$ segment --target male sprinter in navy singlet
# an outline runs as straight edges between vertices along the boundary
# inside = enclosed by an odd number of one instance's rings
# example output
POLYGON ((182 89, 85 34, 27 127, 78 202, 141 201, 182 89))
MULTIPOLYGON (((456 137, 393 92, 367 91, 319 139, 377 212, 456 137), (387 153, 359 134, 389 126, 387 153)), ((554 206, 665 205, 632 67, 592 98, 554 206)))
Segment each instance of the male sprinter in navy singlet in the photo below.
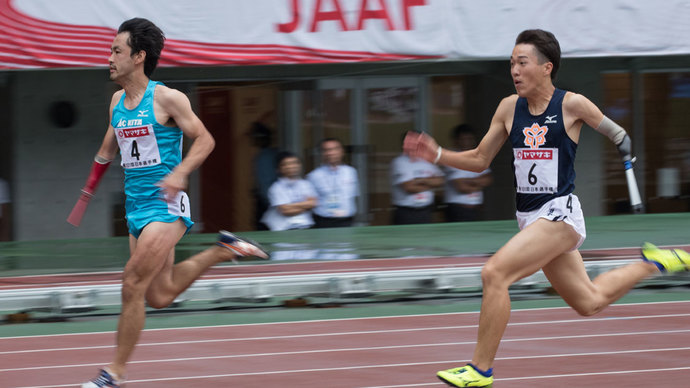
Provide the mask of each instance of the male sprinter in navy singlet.
POLYGON ((136 18, 123 22, 111 46, 110 65, 110 78, 123 88, 113 94, 110 107, 110 122, 83 192, 92 195, 108 165, 119 149, 125 174, 126 214, 130 237, 130 256, 122 275, 122 309, 117 329, 116 350, 113 361, 101 370, 97 377, 81 386, 85 388, 118 387, 124 383, 125 368, 137 342, 145 320, 145 303, 154 308, 166 307, 212 265, 241 256, 253 256, 267 258, 267 254, 257 245, 222 230, 216 245, 178 264, 174 264, 174 247, 191 226, 189 199, 184 191, 190 173, 200 166, 214 148, 214 139, 192 110, 188 99, 183 93, 148 79, 158 62, 164 43, 164 35, 158 27, 146 19, 136 18), (182 138, 184 134, 193 142, 186 155, 182 159, 182 138))
POLYGON ((453 387, 489 387, 493 382, 493 362, 510 315, 510 298, 508 288, 511 284, 542 269, 552 286, 571 307, 584 316, 593 315, 621 297, 640 280, 658 271, 671 272, 687 270, 690 260, 690 254, 680 250, 660 250, 650 244, 643 247, 643 260, 602 274, 590 281, 578 249, 585 237, 584 217, 577 196, 573 194, 575 177, 574 164, 575 152, 583 124, 587 124, 613 141, 625 161, 631 159, 631 142, 624 129, 608 119, 587 97, 555 88, 553 83, 560 61, 560 46, 552 33, 541 30, 527 30, 518 35, 510 60, 511 73, 517 93, 503 99, 496 110, 487 133, 475 149, 459 152, 442 149, 429 135, 410 132, 403 147, 410 155, 464 170, 479 172, 487 169, 505 141, 509 138, 513 149, 518 224, 521 230, 487 261, 482 271, 483 293, 477 342, 471 364, 439 372, 437 377, 453 387))

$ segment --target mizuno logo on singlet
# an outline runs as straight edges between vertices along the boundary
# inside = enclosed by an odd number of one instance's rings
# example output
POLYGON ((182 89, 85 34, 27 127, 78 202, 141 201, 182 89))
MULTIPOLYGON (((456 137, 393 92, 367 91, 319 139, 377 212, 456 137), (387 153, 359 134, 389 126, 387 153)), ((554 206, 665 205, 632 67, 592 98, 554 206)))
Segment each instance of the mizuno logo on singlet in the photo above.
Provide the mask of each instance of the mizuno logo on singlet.
POLYGON ((138 117, 148 117, 148 110, 139 110, 139 112, 137 116, 138 117))
POLYGON ((539 126, 536 122, 530 127, 525 127, 523 130, 523 134, 525 135, 524 144, 532 149, 536 149, 545 144, 546 142, 545 137, 548 131, 548 127, 544 126, 539 126))
POLYGON ((554 124, 558 122, 555 120, 554 120, 557 116, 558 115, 553 115, 551 116, 546 116, 546 121, 544 122, 545 124, 554 123, 554 124))

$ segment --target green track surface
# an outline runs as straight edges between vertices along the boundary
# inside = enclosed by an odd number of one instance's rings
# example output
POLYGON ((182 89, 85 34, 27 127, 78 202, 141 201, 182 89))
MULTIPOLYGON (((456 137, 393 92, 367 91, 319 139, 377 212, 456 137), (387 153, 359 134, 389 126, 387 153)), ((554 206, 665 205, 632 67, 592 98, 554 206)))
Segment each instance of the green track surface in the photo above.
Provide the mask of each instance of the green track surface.
MULTIPOLYGON (((248 232, 240 234, 260 242, 275 255, 281 252, 295 259, 291 261, 320 260, 346 255, 369 259, 399 257, 454 256, 493 253, 517 232, 516 221, 510 220, 467 223, 443 223, 418 226, 385 226, 277 232, 248 232)), ((234 303, 220 304, 189 304, 148 313, 147 328, 225 325, 384 316, 447 313, 465 311, 478 311, 480 300, 476 295, 415 296, 389 297, 387 302, 375 300, 330 301, 311 301, 315 307, 285 308, 280 299, 261 304, 234 303)), ((121 270, 128 256, 128 239, 121 237, 93 239, 36 241, 0 243, 0 277, 28 275, 121 270)), ((591 217, 587 219, 588 237, 581 249, 595 249, 640 246, 643 241, 650 241, 659 245, 688 245, 690 241, 690 214, 686 213, 591 217)), ((32 313, 30 323, 0 323, 0 337, 85 332, 114 331, 116 326, 118 310, 113 308, 83 314, 67 315, 32 313)), ((667 288, 662 290, 638 289, 628 294, 618 303, 655 302, 690 299, 688 288, 667 288)), ((204 249, 215 241, 215 234, 192 234, 183 238, 176 250, 177 259, 181 260, 204 249)), ((543 295, 514 296, 513 309, 565 306, 560 298, 543 295)))
MULTIPOLYGON (((186 313, 183 308, 174 309, 158 314, 149 311, 145 329, 252 324, 373 317, 400 316, 426 314, 437 314, 479 311, 480 297, 438 300, 431 300, 412 302, 343 304, 339 307, 324 308, 304 307, 298 308, 270 307, 247 310, 240 308, 236 310, 186 313)), ((90 332, 108 332, 116 330, 117 320, 116 311, 103 311, 110 314, 106 317, 75 317, 67 319, 63 322, 45 322, 0 324, 0 337, 60 334, 90 332)), ((657 303, 667 301, 684 301, 690 299, 690 294, 686 288, 662 291, 635 290, 624 297, 616 303, 657 303)), ((512 303, 512 310, 557 307, 567 307, 559 297, 532 297, 521 300, 515 297, 512 303)))

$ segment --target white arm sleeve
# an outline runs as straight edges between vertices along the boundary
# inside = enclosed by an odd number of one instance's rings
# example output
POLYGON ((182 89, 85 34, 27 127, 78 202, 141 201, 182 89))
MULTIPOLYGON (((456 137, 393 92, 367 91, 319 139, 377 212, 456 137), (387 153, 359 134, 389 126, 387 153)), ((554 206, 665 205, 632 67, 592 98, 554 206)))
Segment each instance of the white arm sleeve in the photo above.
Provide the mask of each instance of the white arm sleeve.
POLYGON ((619 145, 623 140, 627 134, 625 130, 620 126, 606 116, 604 116, 600 124, 595 130, 604 135, 608 137, 614 144, 619 145))

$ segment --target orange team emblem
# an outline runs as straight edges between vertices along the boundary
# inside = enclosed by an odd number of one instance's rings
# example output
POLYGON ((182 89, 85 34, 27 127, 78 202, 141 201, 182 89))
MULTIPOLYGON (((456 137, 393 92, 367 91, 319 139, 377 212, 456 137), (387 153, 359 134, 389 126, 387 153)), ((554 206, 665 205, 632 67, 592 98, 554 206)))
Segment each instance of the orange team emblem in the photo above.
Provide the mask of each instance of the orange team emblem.
POLYGON ((523 129, 523 133, 525 136, 524 144, 532 149, 536 149, 547 142, 545 136, 548 131, 548 127, 544 126, 540 127, 537 123, 533 123, 531 127, 526 127, 523 129))

